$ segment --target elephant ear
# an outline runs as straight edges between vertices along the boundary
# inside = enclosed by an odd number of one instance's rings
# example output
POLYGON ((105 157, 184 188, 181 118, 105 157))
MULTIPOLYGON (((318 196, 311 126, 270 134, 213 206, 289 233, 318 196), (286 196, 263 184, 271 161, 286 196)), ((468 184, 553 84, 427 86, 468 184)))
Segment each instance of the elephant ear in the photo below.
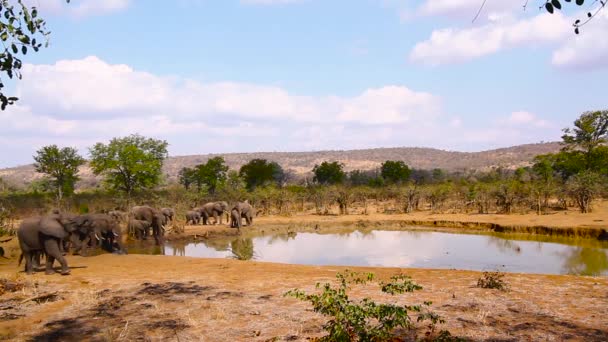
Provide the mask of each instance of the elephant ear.
POLYGON ((49 218, 43 218, 40 222, 40 232, 46 235, 54 237, 59 239, 63 239, 68 236, 68 232, 66 231, 64 227, 56 218, 52 218, 48 217, 49 218))

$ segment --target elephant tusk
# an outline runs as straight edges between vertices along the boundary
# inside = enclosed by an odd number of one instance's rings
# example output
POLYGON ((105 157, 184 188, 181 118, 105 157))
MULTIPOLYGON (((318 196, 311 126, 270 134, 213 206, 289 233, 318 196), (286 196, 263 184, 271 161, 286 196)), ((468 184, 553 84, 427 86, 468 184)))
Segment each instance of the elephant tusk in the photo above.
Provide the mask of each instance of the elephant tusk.
POLYGON ((119 235, 117 233, 113 232, 113 233, 115 237, 119 237, 119 235))
POLYGON ((95 238, 99 241, 103 240, 96 234, 95 233, 95 238))

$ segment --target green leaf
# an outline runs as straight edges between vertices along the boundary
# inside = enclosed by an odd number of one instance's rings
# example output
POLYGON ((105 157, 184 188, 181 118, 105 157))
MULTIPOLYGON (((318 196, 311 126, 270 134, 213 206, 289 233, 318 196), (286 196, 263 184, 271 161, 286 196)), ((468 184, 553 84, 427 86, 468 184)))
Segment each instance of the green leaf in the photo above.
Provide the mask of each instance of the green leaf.
POLYGON ((13 52, 13 53, 17 53, 18 51, 18 50, 17 46, 13 43, 12 45, 11 43, 11 48, 13 52))
POLYGON ((24 55, 28 54, 27 53, 27 47, 24 45, 21 50, 24 55))
POLYGON ((580 6, 582 6, 584 4, 584 0, 576 0, 576 4, 580 6))
POLYGON ((554 12, 554 8, 552 4, 550 3, 546 3, 545 6, 546 10, 550 13, 553 14, 554 12))

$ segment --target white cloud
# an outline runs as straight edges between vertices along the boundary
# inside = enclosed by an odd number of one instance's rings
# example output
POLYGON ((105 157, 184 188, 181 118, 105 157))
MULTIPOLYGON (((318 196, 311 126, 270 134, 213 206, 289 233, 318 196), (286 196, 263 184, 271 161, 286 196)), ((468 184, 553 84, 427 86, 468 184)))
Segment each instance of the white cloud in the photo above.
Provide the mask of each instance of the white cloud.
POLYGON ((72 0, 68 5, 65 0, 45 0, 41 1, 37 0, 26 0, 25 3, 30 6, 36 6, 43 12, 49 12, 55 14, 65 14, 76 17, 84 17, 94 15, 102 15, 127 9, 133 0, 72 0))
POLYGON ((208 120, 220 115, 251 119, 287 119, 302 122, 353 122, 373 124, 407 122, 416 117, 427 117, 439 112, 439 99, 431 94, 414 91, 402 86, 390 86, 366 90, 361 94, 350 98, 333 96, 315 97, 294 95, 279 87, 230 82, 206 83, 167 77, 160 77, 146 72, 136 71, 125 65, 111 65, 95 57, 88 57, 81 60, 60 61, 53 65, 26 65, 23 69, 24 81, 19 84, 18 97, 36 99, 30 105, 34 112, 53 112, 55 116, 63 118, 83 118, 136 116, 169 115, 176 120, 208 120))
POLYGON ((479 26, 461 29, 453 28, 442 29, 433 31, 429 39, 416 44, 409 56, 410 61, 429 65, 436 65, 460 63, 508 49, 525 46, 535 47, 540 44, 555 43, 563 40, 571 33, 570 20, 560 13, 552 14, 543 13, 532 18, 517 20, 506 18, 479 26))
POLYGON ((548 121, 541 119, 537 118, 535 114, 525 111, 516 111, 511 113, 509 117, 503 120, 500 120, 500 123, 505 123, 511 125, 525 125, 539 127, 546 127, 550 125, 548 121))
MULTIPOLYGON (((564 44, 553 53, 552 60, 553 65, 559 67, 577 69, 595 69, 604 67, 608 67, 608 40, 605 35, 608 31, 608 10, 604 9, 587 25, 582 28, 579 35, 573 35, 564 44)), ((578 17, 584 17, 583 15, 578 17)))
MULTIPOLYGON (((447 16, 452 16, 460 18, 473 18, 480 9, 483 2, 482 0, 427 0, 418 8, 417 13, 424 16, 434 16, 438 15, 447 16)), ((510 12, 517 9, 521 9, 521 2, 518 0, 492 0, 486 2, 482 10, 482 14, 479 18, 495 16, 505 12, 510 12)))

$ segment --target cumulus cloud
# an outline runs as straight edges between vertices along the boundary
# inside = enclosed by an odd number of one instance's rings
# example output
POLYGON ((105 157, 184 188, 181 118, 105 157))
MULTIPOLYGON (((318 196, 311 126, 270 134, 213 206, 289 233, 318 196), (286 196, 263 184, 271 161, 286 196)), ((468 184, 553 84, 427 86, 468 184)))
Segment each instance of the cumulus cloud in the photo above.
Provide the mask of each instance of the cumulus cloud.
MULTIPOLYGON (((461 18, 473 18, 482 5, 483 1, 477 0, 427 0, 418 7, 417 14, 425 16, 434 16, 438 15, 447 16, 451 16, 461 18)), ((521 9, 521 4, 516 1, 501 0, 499 1, 487 1, 483 8, 484 17, 490 17, 499 15, 499 13, 510 12, 516 9, 521 9)))
POLYGON ((525 46, 536 46, 540 44, 555 43, 562 41, 571 34, 570 20, 560 13, 552 14, 544 13, 534 17, 518 20, 511 18, 505 18, 479 26, 467 28, 451 28, 435 30, 431 34, 430 38, 415 45, 409 56, 410 61, 429 65, 436 65, 460 63, 508 49, 525 46))
POLYGON ((577 69, 594 69, 608 67, 608 39, 606 39, 606 32, 608 32, 608 11, 605 9, 587 25, 581 29, 582 33, 578 35, 574 35, 553 53, 552 60, 553 65, 559 67, 577 69))
POLYGON ((524 125, 538 127, 545 127, 550 126, 549 122, 545 120, 538 118, 535 114, 525 111, 518 111, 511 113, 511 115, 505 119, 499 121, 509 125, 524 125))

